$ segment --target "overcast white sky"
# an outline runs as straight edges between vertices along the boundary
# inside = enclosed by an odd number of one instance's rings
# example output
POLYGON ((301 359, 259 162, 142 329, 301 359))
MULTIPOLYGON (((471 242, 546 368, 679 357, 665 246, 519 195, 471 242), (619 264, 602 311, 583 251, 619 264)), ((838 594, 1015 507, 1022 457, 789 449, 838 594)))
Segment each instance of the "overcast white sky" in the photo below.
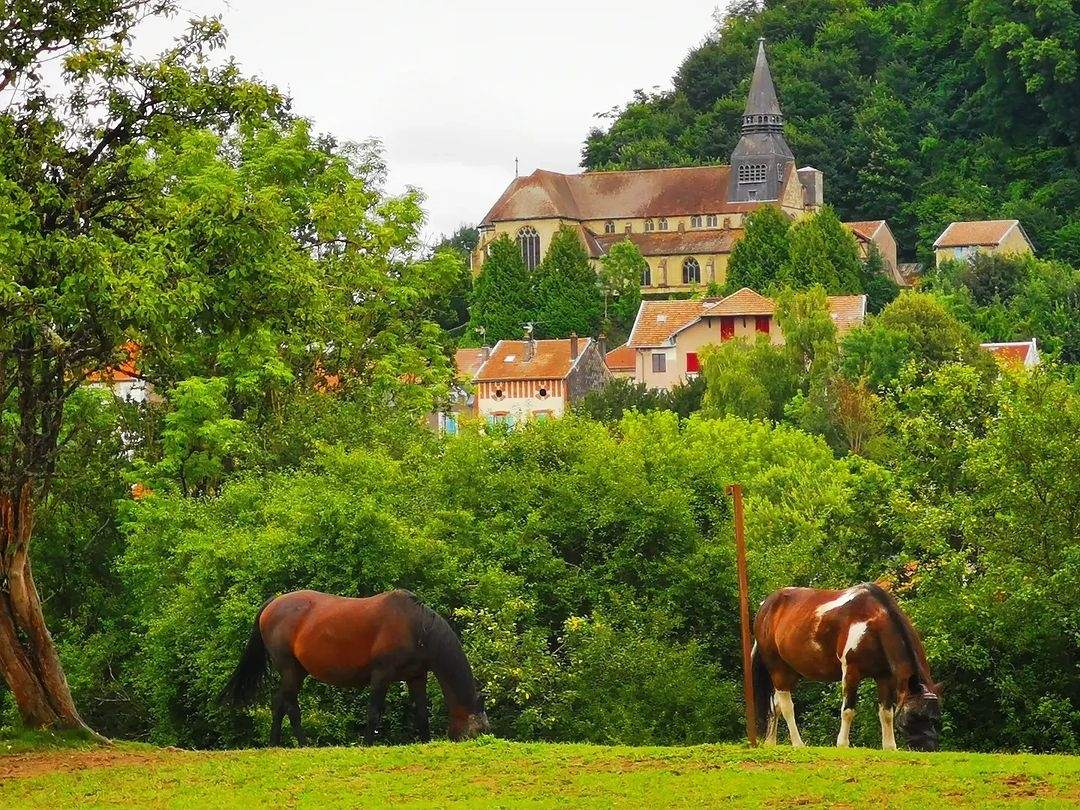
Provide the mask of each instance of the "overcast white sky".
MULTIPOLYGON (((581 145, 597 113, 627 102, 635 88, 670 87, 671 77, 687 51, 711 31, 713 11, 726 0, 595 0, 585 3, 551 0, 543 4, 485 1, 400 0, 391 3, 335 0, 185 0, 186 17, 220 13, 230 33, 229 51, 246 71, 281 87, 293 97, 295 111, 313 120, 317 128, 347 140, 381 139, 388 163, 390 191, 415 186, 425 192, 429 239, 479 220, 513 177, 515 156, 524 175, 538 168, 572 172, 579 166, 581 145)), ((141 45, 163 43, 167 30, 180 30, 181 18, 145 31, 141 45)))

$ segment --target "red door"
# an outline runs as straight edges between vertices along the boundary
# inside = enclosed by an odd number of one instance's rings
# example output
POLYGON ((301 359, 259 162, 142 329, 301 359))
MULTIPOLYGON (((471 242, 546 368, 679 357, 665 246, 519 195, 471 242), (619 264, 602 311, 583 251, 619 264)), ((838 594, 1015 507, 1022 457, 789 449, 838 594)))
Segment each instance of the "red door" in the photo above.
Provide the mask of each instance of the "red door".
POLYGON ((696 352, 688 352, 686 355, 686 373, 698 373, 700 370, 699 360, 696 352))
POLYGON ((722 316, 720 327, 721 340, 728 340, 734 337, 734 331, 735 325, 734 316, 722 316))
POLYGON ((770 316, 766 315, 757 315, 755 325, 756 331, 760 333, 769 334, 770 330, 770 316))

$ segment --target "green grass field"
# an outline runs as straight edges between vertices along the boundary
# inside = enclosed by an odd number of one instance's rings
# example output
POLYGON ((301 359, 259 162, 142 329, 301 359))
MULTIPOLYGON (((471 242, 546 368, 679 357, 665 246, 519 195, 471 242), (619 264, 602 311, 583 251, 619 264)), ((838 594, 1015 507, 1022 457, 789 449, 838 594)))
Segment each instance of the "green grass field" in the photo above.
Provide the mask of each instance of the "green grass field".
POLYGON ((869 807, 1016 806, 1076 807, 1080 802, 1080 757, 949 753, 935 755, 865 750, 806 749, 794 751, 788 746, 755 750, 729 745, 670 748, 607 747, 584 745, 520 744, 486 739, 463 744, 437 743, 423 746, 190 752, 126 745, 108 749, 81 747, 0 754, 0 804, 6 807, 121 806, 178 807, 403 807, 479 806, 699 807, 708 805, 869 807))

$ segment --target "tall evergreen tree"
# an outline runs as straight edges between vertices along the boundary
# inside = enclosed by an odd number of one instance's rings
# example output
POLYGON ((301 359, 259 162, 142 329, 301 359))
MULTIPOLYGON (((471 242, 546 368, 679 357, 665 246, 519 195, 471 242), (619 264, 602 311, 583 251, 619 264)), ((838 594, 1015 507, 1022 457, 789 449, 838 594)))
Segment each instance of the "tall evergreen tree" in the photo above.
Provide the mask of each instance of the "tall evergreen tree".
POLYGON ((733 291, 746 287, 761 292, 778 280, 781 269, 787 262, 790 251, 788 235, 791 227, 790 220, 780 209, 773 206, 764 206, 747 216, 744 236, 734 245, 727 271, 727 290, 733 291))
POLYGON ((523 260, 518 245, 505 234, 491 242, 488 256, 474 284, 470 310, 469 339, 490 343, 503 339, 519 339, 523 333, 523 324, 534 319, 532 280, 523 260))
POLYGON ((842 224, 832 207, 826 206, 819 211, 795 224, 790 231, 790 251, 787 261, 780 271, 780 278, 784 285, 801 288, 819 284, 830 293, 853 293, 862 291, 861 263, 855 238, 842 224))
POLYGON ((577 232, 565 224, 557 231, 545 256, 537 270, 536 286, 537 292, 537 335, 546 338, 563 338, 574 332, 580 335, 594 335, 599 327, 603 312, 603 299, 597 274, 590 265, 588 255, 577 232))

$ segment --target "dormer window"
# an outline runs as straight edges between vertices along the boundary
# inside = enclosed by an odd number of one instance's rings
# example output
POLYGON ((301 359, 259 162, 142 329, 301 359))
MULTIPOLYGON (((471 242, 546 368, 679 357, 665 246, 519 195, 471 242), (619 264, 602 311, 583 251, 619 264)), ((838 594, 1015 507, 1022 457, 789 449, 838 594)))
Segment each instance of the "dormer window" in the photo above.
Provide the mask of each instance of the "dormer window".
POLYGON ((615 234, 616 230, 615 222, 610 220, 605 223, 605 234, 615 234))

